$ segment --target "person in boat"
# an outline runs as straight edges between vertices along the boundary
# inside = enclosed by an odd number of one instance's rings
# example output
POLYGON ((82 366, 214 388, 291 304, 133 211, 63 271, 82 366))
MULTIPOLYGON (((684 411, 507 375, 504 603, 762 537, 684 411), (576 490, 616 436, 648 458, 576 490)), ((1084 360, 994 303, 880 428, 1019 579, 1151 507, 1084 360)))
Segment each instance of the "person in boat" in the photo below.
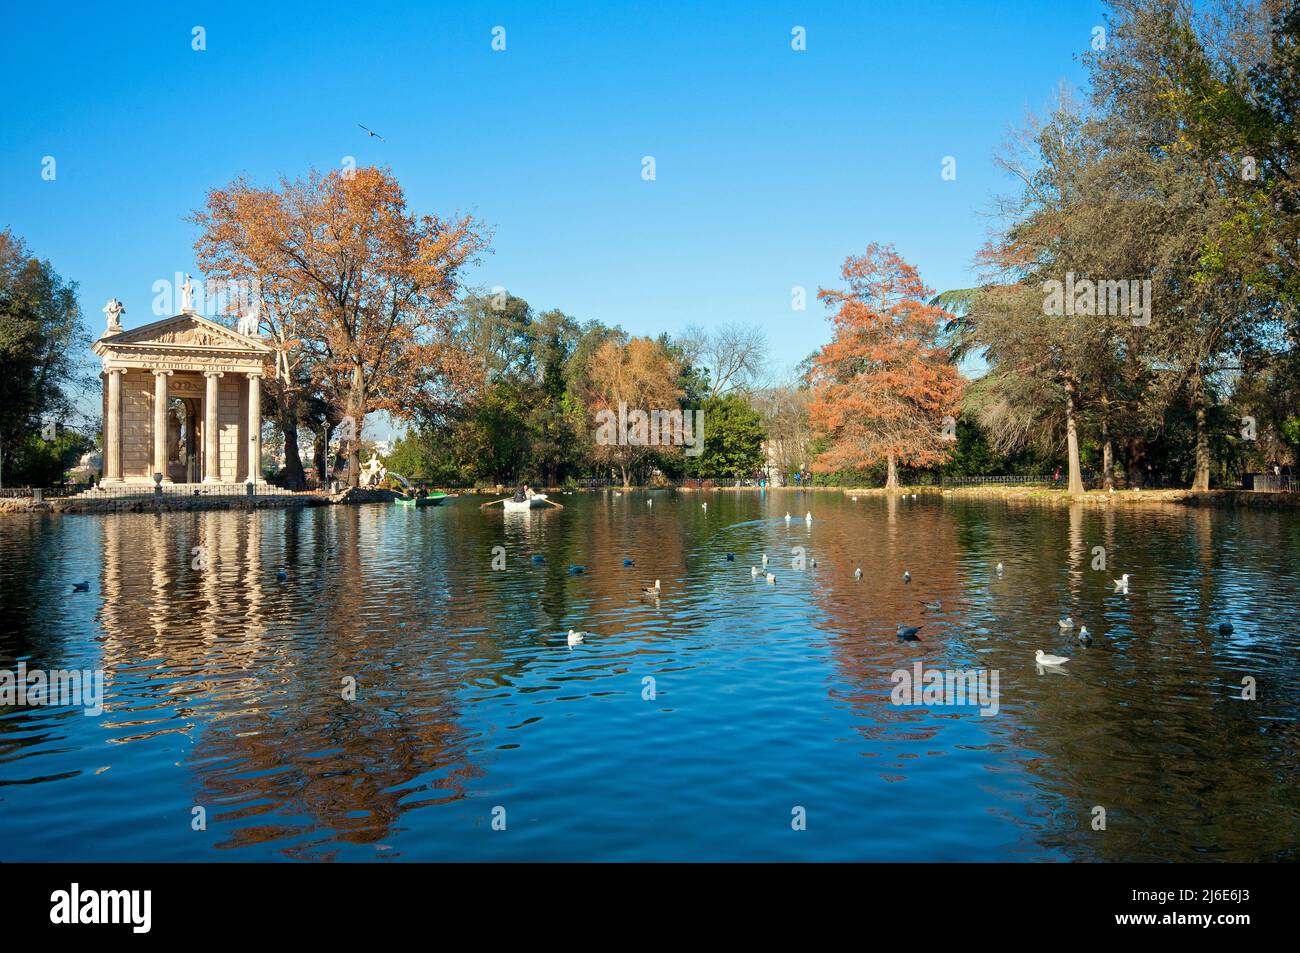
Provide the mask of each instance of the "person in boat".
POLYGON ((526 499, 530 500, 534 498, 535 494, 529 485, 525 483, 523 488, 526 499))
POLYGON ((512 501, 516 503, 521 503, 525 502, 527 498, 525 492, 527 488, 526 483, 517 488, 513 497, 512 501))

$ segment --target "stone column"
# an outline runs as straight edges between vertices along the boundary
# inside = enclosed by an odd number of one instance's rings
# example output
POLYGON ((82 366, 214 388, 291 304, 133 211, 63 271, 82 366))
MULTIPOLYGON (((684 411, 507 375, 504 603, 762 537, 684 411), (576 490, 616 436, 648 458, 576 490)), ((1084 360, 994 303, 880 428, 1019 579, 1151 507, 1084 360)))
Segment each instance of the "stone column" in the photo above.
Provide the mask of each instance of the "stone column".
POLYGON ((103 479, 112 482, 122 482, 122 441, 121 396, 122 370, 112 369, 107 372, 107 397, 104 427, 104 444, 103 479))
POLYGON ((256 484, 262 482, 262 476, 260 471, 261 453, 261 422, 260 373, 248 373, 248 410, 247 427, 249 436, 247 446, 248 458, 248 474, 247 481, 256 484))
POLYGON ((218 412, 219 391, 218 380, 223 376, 223 372, 205 371, 204 375, 206 379, 204 436, 204 483, 220 483, 219 453, 218 412))
POLYGON ((156 370, 152 372, 155 377, 153 427, 153 474, 162 474, 163 483, 171 483, 167 457, 167 424, 168 378, 174 372, 156 370))

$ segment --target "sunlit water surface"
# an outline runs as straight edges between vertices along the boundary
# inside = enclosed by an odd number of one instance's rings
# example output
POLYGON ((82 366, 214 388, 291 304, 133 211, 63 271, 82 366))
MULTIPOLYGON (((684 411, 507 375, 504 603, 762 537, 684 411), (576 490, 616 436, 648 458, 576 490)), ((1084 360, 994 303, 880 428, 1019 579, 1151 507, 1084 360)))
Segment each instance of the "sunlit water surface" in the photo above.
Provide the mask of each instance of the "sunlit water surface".
POLYGON ((0 860, 505 859, 1057 860, 1296 859, 1300 833, 1297 785, 1300 517, 1291 512, 1047 507, 938 499, 871 500, 795 492, 562 495, 565 509, 510 515, 466 497, 439 508, 366 507, 96 516, 0 516, 0 668, 103 668, 106 710, 96 718, 70 707, 0 707, 0 860), (891 703, 891 672, 927 668, 997 670, 997 715, 966 706, 899 707, 891 703), (1059 672, 1035 668, 1035 648, 1073 657, 1059 672), (1089 649, 1056 622, 1067 613, 1096 636, 1089 649), (919 644, 896 640, 898 623, 922 624, 919 644), (750 576, 766 552, 776 584, 750 576), (1110 579, 1130 572, 1131 593, 1115 594, 1110 579), (568 628, 592 633, 570 650, 568 628), (503 547, 505 569, 493 571, 494 547, 503 547), (194 830, 196 806, 206 811, 206 830, 194 830), (658 602, 639 592, 660 578, 658 602), (1091 569, 1100 545, 1110 565, 1091 569))

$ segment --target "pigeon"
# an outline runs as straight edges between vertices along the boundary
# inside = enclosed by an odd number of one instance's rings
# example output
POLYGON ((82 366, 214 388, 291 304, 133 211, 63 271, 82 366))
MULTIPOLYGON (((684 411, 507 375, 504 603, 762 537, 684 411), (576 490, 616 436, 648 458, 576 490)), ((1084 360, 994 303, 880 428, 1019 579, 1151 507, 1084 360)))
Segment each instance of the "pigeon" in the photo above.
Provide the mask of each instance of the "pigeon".
POLYGON ((368 133, 368 136, 377 138, 381 141, 386 141, 384 137, 362 125, 363 124, 358 123, 358 126, 368 133))
POLYGON ((920 640, 917 635, 920 627, 909 627, 899 623, 896 632, 897 640, 901 642, 919 642, 920 640))
POLYGON ((1061 665, 1069 661, 1069 658, 1046 654, 1041 650, 1036 650, 1035 657, 1036 663, 1040 665, 1055 666, 1061 665))
POLYGON ((1058 620, 1058 624, 1061 629, 1068 629, 1073 627, 1074 623, 1071 617, 1068 616, 1058 620))
POLYGON ((863 574, 861 568, 856 568, 854 574, 855 580, 861 580, 863 574))
POLYGON ((912 578, 909 571, 905 571, 903 575, 903 580, 905 584, 909 584, 912 578))
POLYGON ((1127 595, 1129 588, 1129 574, 1125 572, 1120 579, 1113 579, 1115 593, 1116 592, 1121 592, 1127 595))
POLYGON ((89 582, 87 581, 80 582, 71 584, 71 591, 76 592, 89 592, 89 582))
POLYGON ((575 645, 584 642, 586 633, 584 633, 571 629, 568 631, 567 642, 570 649, 575 645))
POLYGON ((1085 626, 1081 626, 1078 636, 1078 640, 1086 647, 1092 645, 1092 637, 1088 632, 1085 626))

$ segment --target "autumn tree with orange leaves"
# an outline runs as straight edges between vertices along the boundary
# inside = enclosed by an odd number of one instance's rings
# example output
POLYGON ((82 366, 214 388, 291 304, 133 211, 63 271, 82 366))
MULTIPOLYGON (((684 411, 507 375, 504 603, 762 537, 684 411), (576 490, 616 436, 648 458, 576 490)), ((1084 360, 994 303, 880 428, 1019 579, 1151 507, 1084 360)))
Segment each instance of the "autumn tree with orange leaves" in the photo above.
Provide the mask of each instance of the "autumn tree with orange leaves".
POLYGON ((927 301, 934 295, 922 282, 915 268, 900 257, 890 245, 871 244, 863 255, 847 257, 840 271, 846 286, 843 290, 819 289, 819 298, 833 310, 834 338, 815 355, 810 375, 813 391, 808 415, 815 430, 831 439, 830 447, 812 466, 818 472, 866 468, 886 461, 888 468, 887 489, 898 488, 898 466, 935 466, 946 460, 952 445, 944 430, 944 418, 956 414, 964 382, 938 341, 939 330, 952 315, 927 301))
POLYGON ((304 180, 281 180, 277 188, 258 188, 242 178, 208 193, 206 207, 192 216, 202 232, 195 245, 200 263, 217 277, 258 279, 275 305, 263 313, 278 315, 281 349, 301 348, 312 379, 355 425, 346 448, 350 483, 356 486, 360 468, 360 441, 365 415, 382 409, 406 420, 419 409, 453 404, 464 397, 475 381, 474 363, 457 338, 457 315, 453 306, 462 287, 461 274, 487 246, 487 234, 471 216, 436 217, 409 213, 401 186, 387 169, 365 168, 322 175, 314 171, 304 180))

